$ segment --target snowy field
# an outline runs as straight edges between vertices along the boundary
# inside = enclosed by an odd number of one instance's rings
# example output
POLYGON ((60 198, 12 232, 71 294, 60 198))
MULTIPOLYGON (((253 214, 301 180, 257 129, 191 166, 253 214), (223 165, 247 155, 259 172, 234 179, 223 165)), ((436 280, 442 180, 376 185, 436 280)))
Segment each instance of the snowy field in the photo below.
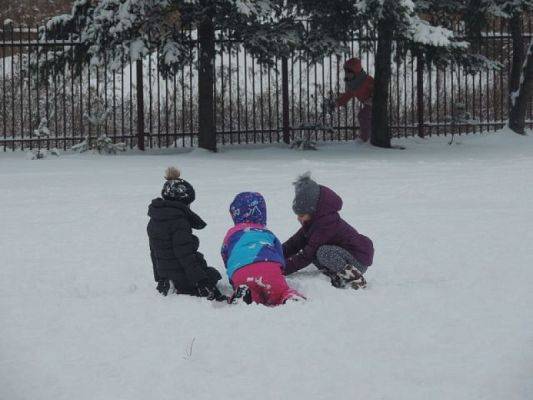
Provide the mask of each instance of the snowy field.
MULTIPOLYGON (((324 145, 316 152, 298 152, 281 147, 227 148, 215 155, 200 150, 145 154, 129 153, 117 156, 63 155, 57 159, 30 161, 22 154, 0 153, 0 257, 0 400, 69 400, 360 399, 429 400, 468 399, 520 400, 533 398, 533 138, 505 133, 463 137, 451 146, 442 138, 402 140, 406 151, 383 150, 353 143, 324 145), (175 164, 196 188, 197 200, 192 206, 209 224, 199 235, 207 261, 223 272, 219 249, 224 234, 230 225, 228 206, 237 191, 261 191, 267 199, 270 227, 283 241, 299 227, 290 207, 293 194, 292 181, 297 174, 310 169, 317 181, 335 189, 344 199, 343 217, 375 241, 376 260, 366 275, 370 286, 364 291, 334 289, 312 266, 290 277, 288 282, 309 297, 307 302, 272 308, 261 306, 216 306, 202 299, 176 296, 162 297, 155 291, 146 235, 147 205, 161 190, 164 168, 175 164)), ((226 275, 222 288, 229 293, 226 275)))

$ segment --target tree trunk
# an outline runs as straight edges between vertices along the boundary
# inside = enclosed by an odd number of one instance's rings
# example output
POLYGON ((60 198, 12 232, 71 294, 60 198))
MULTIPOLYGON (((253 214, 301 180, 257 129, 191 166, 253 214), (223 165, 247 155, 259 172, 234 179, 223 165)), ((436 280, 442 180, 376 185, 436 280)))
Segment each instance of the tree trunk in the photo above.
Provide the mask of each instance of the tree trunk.
POLYGON ((283 132, 283 139, 284 143, 289 144, 290 140, 289 101, 289 95, 288 72, 288 61, 286 57, 282 57, 282 110, 283 132))
POLYGON ((391 77, 391 60, 393 33, 392 28, 392 23, 386 17, 378 23, 378 40, 376 57, 375 62, 375 76, 373 100, 372 113, 372 121, 371 144, 375 146, 389 148, 391 147, 390 134, 390 130, 388 118, 389 85, 391 77))
POLYGON ((139 150, 143 151, 145 150, 144 113, 144 96, 143 87, 144 89, 143 80, 143 63, 142 59, 136 61, 136 82, 138 90, 137 91, 137 146, 139 150))
POLYGON ((424 63, 423 54, 418 51, 417 56, 416 73, 417 103, 418 134, 419 137, 424 138, 425 134, 424 127, 424 72, 424 63))
POLYGON ((201 23, 198 28, 198 34, 200 47, 199 62, 198 87, 199 121, 199 147, 216 152, 217 148, 216 137, 216 130, 214 118, 214 70, 215 48, 215 32, 212 18, 206 17, 201 23))
POLYGON ((524 64, 521 71, 519 93, 515 100, 510 112, 510 116, 509 125, 512 130, 520 134, 525 134, 525 122, 528 105, 533 96, 533 38, 529 45, 524 64))
POLYGON ((520 74, 524 59, 524 41, 522 33, 521 19, 519 15, 514 15, 509 21, 509 27, 512 37, 513 54, 511 72, 509 83, 509 95, 518 90, 520 83, 520 74))

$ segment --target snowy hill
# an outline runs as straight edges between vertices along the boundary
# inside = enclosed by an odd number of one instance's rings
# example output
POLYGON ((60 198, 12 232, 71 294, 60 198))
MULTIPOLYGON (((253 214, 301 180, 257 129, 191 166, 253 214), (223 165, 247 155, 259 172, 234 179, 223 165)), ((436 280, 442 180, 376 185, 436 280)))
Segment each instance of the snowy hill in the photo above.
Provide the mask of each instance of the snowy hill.
MULTIPOLYGON (((463 137, 450 147, 445 138, 403 140, 406 151, 383 150, 353 143, 324 145, 316 152, 299 152, 280 147, 226 148, 216 155, 197 150, 111 156, 87 155, 64 155, 56 159, 29 161, 21 153, 0 155, 1 230, 0 307, 0 399, 100 400, 233 399, 409 399, 493 399, 524 400, 533 396, 533 138, 504 133, 463 137), (199 235, 206 260, 223 272, 219 249, 224 234, 230 225, 229 203, 238 191, 259 190, 267 200, 270 229, 283 241, 299 227, 290 207, 293 194, 292 182, 298 173, 310 170, 318 182, 331 187, 345 199, 342 216, 375 241, 376 257, 366 276, 370 286, 364 291, 334 289, 312 266, 290 277, 288 282, 307 296, 308 302, 272 308, 245 305, 217 307, 205 300, 183 296, 159 297, 153 281, 146 234, 147 206, 162 188, 164 167, 178 165, 186 178, 196 187, 197 199, 192 207, 209 225, 199 235)), ((222 289, 230 291, 225 277, 222 289)))

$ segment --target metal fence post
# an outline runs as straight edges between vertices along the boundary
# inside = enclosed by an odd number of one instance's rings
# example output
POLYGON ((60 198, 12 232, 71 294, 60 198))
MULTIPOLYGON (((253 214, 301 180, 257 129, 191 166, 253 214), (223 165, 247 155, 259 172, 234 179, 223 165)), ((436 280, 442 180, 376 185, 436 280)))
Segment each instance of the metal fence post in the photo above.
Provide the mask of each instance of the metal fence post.
POLYGON ((282 111, 283 133, 283 139, 284 143, 289 144, 290 142, 290 135, 289 112, 289 95, 288 72, 288 62, 286 57, 282 57, 282 111))
POLYGON ((136 60, 136 74, 137 96, 137 141, 138 149, 144 151, 145 149, 144 114, 144 98, 143 94, 144 89, 143 82, 143 64, 142 59, 136 60))

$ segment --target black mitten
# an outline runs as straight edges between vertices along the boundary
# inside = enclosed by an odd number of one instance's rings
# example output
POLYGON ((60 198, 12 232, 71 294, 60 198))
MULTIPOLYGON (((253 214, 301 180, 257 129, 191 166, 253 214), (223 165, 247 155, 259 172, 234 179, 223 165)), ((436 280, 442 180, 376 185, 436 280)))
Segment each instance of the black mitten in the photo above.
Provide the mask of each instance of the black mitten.
POLYGON ((168 292, 170 289, 170 284, 168 279, 162 279, 158 281, 156 289, 159 291, 162 295, 167 296, 168 292))

